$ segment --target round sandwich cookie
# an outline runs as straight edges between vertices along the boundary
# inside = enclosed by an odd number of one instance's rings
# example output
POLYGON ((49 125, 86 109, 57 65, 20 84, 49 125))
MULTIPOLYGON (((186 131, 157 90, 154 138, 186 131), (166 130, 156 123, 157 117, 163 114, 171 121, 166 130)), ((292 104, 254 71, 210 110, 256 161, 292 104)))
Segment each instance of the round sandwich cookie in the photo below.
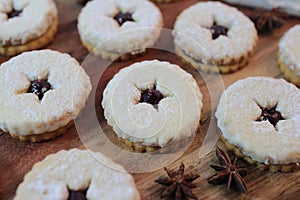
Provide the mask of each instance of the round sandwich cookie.
POLYGON ((105 59, 112 60, 118 59, 122 60, 126 60, 144 52, 145 52, 146 48, 151 47, 156 42, 159 37, 163 23, 162 15, 159 9, 151 2, 147 0, 109 0, 111 1, 103 0, 94 0, 89 2, 88 2, 81 12, 78 18, 78 28, 81 40, 84 46, 92 53, 105 59))
POLYGON ((193 77, 178 66, 167 62, 154 60, 150 61, 139 62, 131 65, 121 70, 110 80, 103 93, 102 107, 104 108, 104 115, 109 125, 113 127, 114 132, 119 140, 127 145, 131 151, 140 152, 151 152, 165 146, 172 141, 189 138, 196 133, 199 125, 202 105, 202 95, 196 82, 193 77))
POLYGON ((200 2, 186 9, 178 16, 174 26, 173 34, 174 36, 175 50, 184 60, 191 64, 196 68, 205 72, 216 73, 228 73, 236 71, 247 64, 248 60, 256 45, 258 39, 257 32, 253 23, 249 18, 235 8, 218 2, 200 2))
POLYGON ((102 154, 86 150, 73 149, 69 150, 62 150, 55 154, 49 155, 43 160, 35 164, 31 170, 31 171, 26 174, 22 183, 18 186, 14 200, 30 199, 49 200, 59 199, 62 200, 96 200, 100 199, 107 200, 111 199, 128 200, 139 200, 140 198, 132 176, 120 165, 115 163, 110 159, 106 157, 102 154))
POLYGON ((295 25, 295 26, 289 29, 284 35, 281 39, 279 43, 279 47, 277 59, 280 68, 284 75, 287 80, 293 83, 299 87, 300 87, 300 48, 298 44, 300 44, 300 25, 295 25))
POLYGON ((12 56, 20 53, 26 51, 38 49, 43 47, 52 41, 57 31, 58 27, 58 15, 56 6, 53 0, 2 0, 0 3, 0 54, 7 56, 12 56))
POLYGON ((259 169, 264 170, 289 172, 300 169, 300 90, 295 86, 287 82, 283 79, 277 79, 266 77, 251 77, 240 80, 228 87, 222 95, 217 109, 216 116, 218 120, 218 126, 221 132, 221 138, 229 150, 233 150, 237 156, 242 157, 251 164, 255 164, 259 169))
POLYGON ((76 60, 69 55, 50 50, 35 50, 37 51, 25 52, 0 65, 0 87, 1 91, 0 96, 0 130, 9 133, 12 137, 17 138, 23 141, 29 140, 33 142, 37 142, 50 139, 62 134, 72 125, 74 120, 84 106, 91 90, 91 85, 89 77, 76 60))

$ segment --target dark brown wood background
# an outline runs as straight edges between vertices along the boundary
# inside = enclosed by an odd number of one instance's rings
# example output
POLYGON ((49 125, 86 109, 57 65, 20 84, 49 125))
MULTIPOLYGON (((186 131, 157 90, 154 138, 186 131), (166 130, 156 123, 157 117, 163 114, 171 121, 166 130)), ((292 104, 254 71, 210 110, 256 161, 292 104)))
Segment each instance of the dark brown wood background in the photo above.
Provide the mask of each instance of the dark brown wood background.
MULTIPOLYGON (((215 82, 217 78, 213 75, 207 75, 206 84, 204 81, 197 71, 183 63, 173 54, 169 52, 152 49, 142 56, 131 61, 112 63, 105 71, 101 78, 97 77, 105 62, 100 61, 84 66, 93 81, 100 80, 96 92, 96 96, 90 98, 95 98, 98 103, 96 106, 97 115, 101 126, 111 131, 107 126, 103 116, 103 111, 100 105, 103 90, 108 82, 119 69, 138 61, 153 59, 166 60, 181 66, 195 77, 203 94, 203 100, 204 106, 202 112, 201 125, 197 134, 191 145, 177 161, 169 165, 169 168, 174 169, 178 167, 180 162, 184 162, 187 167, 193 166, 193 171, 199 173, 201 177, 195 181, 197 188, 193 190, 199 199, 295 199, 299 198, 300 192, 300 171, 289 173, 278 173, 264 172, 257 169, 244 163, 249 169, 249 173, 245 179, 249 190, 248 194, 240 194, 235 191, 227 191, 225 185, 216 186, 207 184, 206 179, 215 172, 208 166, 217 162, 213 151, 203 158, 199 160, 199 148, 200 148, 210 123, 211 116, 214 111, 216 105, 211 102, 215 102, 219 99, 211 99, 206 85, 209 84, 217 94, 214 98, 218 97, 222 91, 215 82)), ((76 128, 73 127, 62 136, 50 141, 33 144, 16 140, 3 133, 0 134, 0 199, 12 199, 18 185, 22 180, 24 176, 31 168, 33 164, 41 160, 51 153, 55 153, 61 149, 80 148, 85 148, 78 136, 76 128)), ((282 77, 282 73, 279 70, 276 64, 276 56, 278 41, 287 29, 300 22, 300 19, 294 18, 289 18, 285 24, 280 28, 268 34, 260 35, 257 47, 248 65, 239 71, 232 74, 222 76, 225 87, 240 79, 250 76, 259 76, 282 77)), ((77 29, 77 17, 82 7, 78 5, 72 0, 57 0, 60 22, 58 34, 52 44, 46 47, 52 49, 71 54, 74 57, 81 63, 89 53, 81 45, 77 29)), ((141 195, 142 199, 159 199, 163 187, 154 183, 154 180, 165 174, 163 169, 148 173, 133 174, 138 189, 141 195)), ((195 0, 184 0, 173 3, 165 4, 157 4, 164 16, 164 27, 171 29, 175 21, 176 17, 182 10, 199 1, 195 0)), ((0 56, 0 63, 2 63, 10 58, 0 56)), ((242 10, 250 11, 252 10, 242 8, 242 10)), ((172 42, 162 40, 162 42, 172 42)))

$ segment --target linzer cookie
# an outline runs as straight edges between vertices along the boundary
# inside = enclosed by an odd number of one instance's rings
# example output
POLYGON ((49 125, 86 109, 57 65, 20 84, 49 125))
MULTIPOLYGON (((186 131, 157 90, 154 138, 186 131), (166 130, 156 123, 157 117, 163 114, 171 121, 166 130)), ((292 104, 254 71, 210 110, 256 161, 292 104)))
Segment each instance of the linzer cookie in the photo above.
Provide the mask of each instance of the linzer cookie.
POLYGON ((102 107, 104 108, 104 114, 108 124, 112 126, 115 133, 119 139, 129 147, 129 150, 140 152, 150 152, 167 145, 172 141, 188 138, 195 134, 198 128, 200 119, 202 104, 202 95, 196 82, 193 77, 178 66, 170 63, 153 60, 136 63, 119 71, 108 84, 105 89, 103 95, 102 107))
POLYGON ((222 95, 217 109, 216 116, 218 120, 218 126, 221 132, 221 139, 224 141, 227 148, 234 151, 237 156, 242 157, 251 164, 255 164, 260 169, 274 171, 290 172, 300 168, 300 90, 295 86, 287 82, 283 79, 278 79, 263 77, 251 77, 239 81, 228 87, 222 95))
POLYGON ((57 31, 58 26, 58 22, 57 9, 55 3, 51 0, 40 0, 36 1, 30 0, 25 1, 15 0, 2 0, 0 3, 0 54, 8 56, 12 56, 18 54, 22 52, 31 50, 38 49, 46 45, 52 41, 57 31))
POLYGON ((95 0, 87 3, 85 7, 82 10, 78 18, 78 28, 81 40, 84 46, 92 53, 105 59, 109 59, 113 60, 117 59, 126 60, 138 54, 145 52, 146 48, 151 47, 156 41, 160 35, 162 24, 163 24, 162 15, 159 9, 152 3, 146 0, 129 0, 125 1, 121 0, 114 0, 110 1, 104 0, 95 0))
POLYGON ((279 43, 279 50, 277 60, 280 68, 284 75, 287 80, 293 83, 299 87, 300 87, 300 46, 299 48, 300 40, 300 25, 296 25, 287 31, 281 39, 279 43))
POLYGON ((90 79, 78 62, 67 54, 63 54, 55 51, 47 50, 26 52, 11 59, 0 66, 0 86, 1 90, 0 99, 0 130, 9 133, 12 137, 17 138, 23 141, 29 140, 33 142, 37 142, 50 139, 62 134, 73 124, 73 121, 83 107, 91 89, 90 79))
POLYGON ((14 200, 32 199, 47 200, 53 199, 72 200, 83 200, 87 199, 92 200, 105 199, 132 200, 139 200, 140 197, 132 177, 125 169, 100 153, 84 150, 72 149, 67 151, 63 150, 48 156, 43 160, 34 165, 30 172, 27 173, 22 183, 18 186, 14 200))
POLYGON ((251 54, 256 45, 258 37, 255 27, 251 20, 235 8, 229 6, 218 2, 200 2, 184 10, 177 18, 173 31, 175 47, 176 52, 197 69, 199 69, 205 72, 222 73, 228 73, 233 72, 246 65, 251 54))

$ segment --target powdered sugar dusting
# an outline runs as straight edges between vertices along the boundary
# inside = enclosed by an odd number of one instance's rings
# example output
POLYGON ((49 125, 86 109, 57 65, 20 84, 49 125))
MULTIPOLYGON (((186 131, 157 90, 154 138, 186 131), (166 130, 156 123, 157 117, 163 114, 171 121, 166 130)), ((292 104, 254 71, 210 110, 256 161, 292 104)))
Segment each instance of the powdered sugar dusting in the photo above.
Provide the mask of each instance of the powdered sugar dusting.
POLYGON ((2 64, 0 68, 0 88, 2 88, 0 103, 1 112, 0 113, 0 129, 14 134, 27 135, 49 132, 66 125, 77 116, 81 108, 83 107, 91 89, 90 80, 84 70, 75 59, 71 58, 68 54, 64 54, 50 50, 42 50, 38 51, 34 51, 21 54, 2 64), (47 78, 53 89, 45 93, 41 102, 36 95, 32 93, 27 93, 31 81, 38 79, 44 79, 47 78))
POLYGON ((47 200, 54 199, 59 199, 66 200, 69 194, 68 189, 75 191, 88 189, 86 196, 89 200, 102 199, 131 199, 136 200, 140 199, 139 194, 136 188, 132 176, 125 171, 123 167, 113 162, 113 161, 101 154, 85 150, 72 149, 68 151, 63 150, 55 154, 47 156, 43 161, 36 163, 30 172, 25 177, 23 183, 20 184, 17 190, 15 199, 18 200, 24 198, 47 200))
POLYGON ((159 37, 162 25, 162 15, 158 8, 151 2, 144 0, 129 0, 125 1, 121 0, 96 0, 88 3, 82 10, 78 18, 78 29, 82 40, 87 42, 96 47, 96 46, 101 44, 101 49, 110 52, 121 53, 139 49, 143 50, 148 47, 154 44, 154 43, 159 37), (135 22, 130 21, 126 22, 121 26, 113 19, 119 12, 126 13, 132 13, 132 17, 135 22), (108 39, 110 42, 105 43, 108 39))
POLYGON ((0 2, 0 46, 11 45, 17 45, 24 44, 30 41, 39 37, 45 33, 51 25, 54 20, 57 16, 57 9, 55 3, 51 0, 37 0, 39 1, 31 0, 4 0, 0 2), (7 13, 13 10, 13 8, 17 10, 23 10, 19 17, 8 19, 6 13, 7 13))
POLYGON ((236 82, 227 88, 220 100, 216 114, 218 121, 218 125, 226 139, 232 144, 241 149, 244 154, 259 162, 263 163, 268 159, 268 163, 277 164, 284 164, 300 162, 300 131, 299 127, 300 121, 300 90, 292 84, 288 83, 284 80, 264 77, 251 77, 236 82), (279 121, 275 127, 269 121, 257 121, 262 112, 260 106, 265 107, 273 107, 277 105, 276 110, 280 112, 284 119, 279 121))
POLYGON ((300 76, 300 45, 299 47, 300 41, 300 25, 295 25, 295 26, 289 29, 284 35, 280 41, 279 46, 279 57, 282 62, 283 62, 293 71, 299 76, 300 76))
POLYGON ((149 147, 151 145, 164 147, 171 139, 191 136, 198 129, 202 105, 202 95, 196 82, 191 75, 187 73, 178 66, 166 62, 162 62, 155 60, 136 63, 128 67, 121 70, 108 84, 104 91, 102 105, 104 109, 104 113, 109 125, 113 126, 114 130, 118 136, 129 140, 132 142, 138 142, 149 147), (138 103, 142 92, 138 89, 146 88, 150 88, 156 83, 156 88, 166 97, 159 102, 157 111, 152 105, 145 103, 138 103))
POLYGON ((235 8, 226 5, 219 2, 200 2, 184 10, 177 18, 174 28, 175 44, 180 47, 183 51, 191 57, 204 63, 211 63, 214 61, 224 60, 229 58, 238 59, 252 51, 256 43, 258 37, 254 25, 249 18, 235 8), (227 27, 229 29, 226 37, 222 35, 217 39, 213 40, 209 29, 214 23, 227 27))

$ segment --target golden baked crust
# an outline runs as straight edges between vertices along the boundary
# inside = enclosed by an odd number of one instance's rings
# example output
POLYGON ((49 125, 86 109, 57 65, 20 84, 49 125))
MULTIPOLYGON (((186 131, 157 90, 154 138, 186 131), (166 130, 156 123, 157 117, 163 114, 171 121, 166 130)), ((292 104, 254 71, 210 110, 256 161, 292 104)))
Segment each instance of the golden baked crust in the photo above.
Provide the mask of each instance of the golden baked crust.
POLYGON ((220 130, 220 138, 224 143, 227 149, 234 152, 237 157, 242 158, 245 160, 250 164, 255 165, 258 169, 263 170, 268 170, 272 172, 292 172, 296 170, 300 169, 300 165, 299 163, 281 164, 269 164, 267 165, 253 160, 249 157, 244 155, 240 150, 240 149, 233 145, 229 143, 227 139, 225 139, 220 130))
POLYGON ((106 133, 106 136, 115 144, 123 149, 124 149, 131 152, 142 153, 150 153, 155 151, 159 149, 161 147, 155 146, 146 146, 139 143, 135 143, 117 136, 117 134, 112 131, 110 133, 106 133))
POLYGON ((130 60, 135 58, 140 55, 142 55, 142 53, 134 54, 131 53, 119 54, 111 52, 106 52, 108 51, 103 50, 92 45, 91 43, 81 40, 81 41, 83 45, 88 51, 92 53, 96 56, 102 57, 102 58, 106 60, 123 61, 130 60))
POLYGON ((181 56, 183 61, 188 63, 192 65, 195 69, 200 70, 207 73, 219 73, 223 74, 232 73, 247 65, 249 57, 250 57, 252 53, 250 52, 249 52, 238 59, 228 58, 226 59, 228 60, 222 60, 217 63, 214 64, 216 65, 210 64, 205 64, 198 62, 192 58, 186 55, 182 50, 182 49, 175 44, 175 50, 177 54, 181 56))
POLYGON ((25 44, 19 45, 4 46, 0 46, 0 54, 7 56, 13 56, 18 54, 22 52, 38 49, 43 47, 53 41, 55 35, 56 35, 58 28, 58 17, 56 17, 53 22, 52 24, 46 32, 40 37, 30 41, 25 44))
POLYGON ((277 58, 277 62, 281 71, 283 72, 285 79, 286 79, 291 82, 298 86, 299 88, 300 86, 300 76, 298 75, 292 70, 280 59, 280 55, 278 53, 277 58))
POLYGON ((37 134, 28 135, 24 136, 11 133, 7 132, 12 138, 19 139, 19 140, 24 142, 26 141, 35 142, 39 142, 53 139, 64 134, 64 133, 74 125, 74 120, 70 122, 65 126, 60 128, 54 131, 49 132, 41 134, 37 134))

